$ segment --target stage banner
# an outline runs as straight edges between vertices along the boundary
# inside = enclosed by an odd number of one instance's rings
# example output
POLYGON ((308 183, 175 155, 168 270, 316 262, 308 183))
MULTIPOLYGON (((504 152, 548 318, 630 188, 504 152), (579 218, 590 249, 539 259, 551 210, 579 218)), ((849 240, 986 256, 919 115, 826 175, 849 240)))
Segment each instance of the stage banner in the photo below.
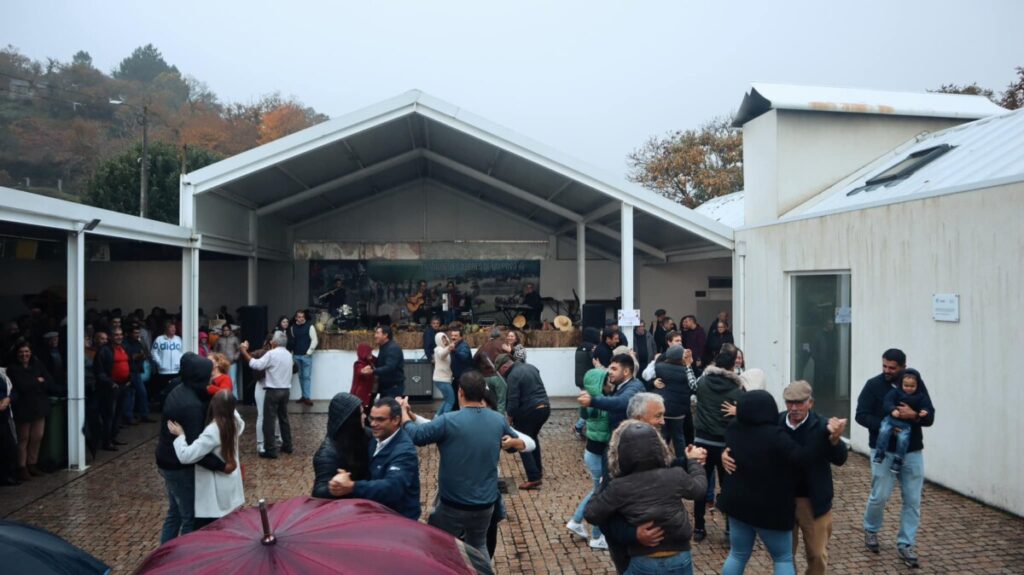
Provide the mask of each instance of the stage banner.
POLYGON ((336 286, 335 280, 341 279, 345 293, 344 302, 366 320, 388 315, 396 323, 410 317, 442 312, 447 293, 451 311, 466 312, 472 310, 475 319, 496 314, 497 306, 521 296, 525 284, 532 283, 539 292, 540 260, 441 260, 405 261, 387 260, 311 260, 309 267, 309 304, 316 308, 328 308, 330 303, 339 304, 341 299, 328 295, 336 286), (420 281, 426 281, 426 290, 420 290, 420 281))

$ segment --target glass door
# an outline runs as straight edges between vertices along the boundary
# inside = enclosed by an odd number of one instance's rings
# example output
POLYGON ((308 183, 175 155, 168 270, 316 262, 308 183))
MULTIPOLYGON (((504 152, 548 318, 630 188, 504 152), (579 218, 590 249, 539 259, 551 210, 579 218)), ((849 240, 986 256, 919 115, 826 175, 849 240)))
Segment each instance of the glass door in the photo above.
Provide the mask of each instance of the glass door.
POLYGON ((792 274, 791 330, 792 336, 792 355, 791 372, 794 380, 804 379, 813 385, 815 402, 814 410, 823 416, 850 418, 850 357, 851 351, 850 330, 851 324, 850 289, 851 277, 849 273, 792 274))

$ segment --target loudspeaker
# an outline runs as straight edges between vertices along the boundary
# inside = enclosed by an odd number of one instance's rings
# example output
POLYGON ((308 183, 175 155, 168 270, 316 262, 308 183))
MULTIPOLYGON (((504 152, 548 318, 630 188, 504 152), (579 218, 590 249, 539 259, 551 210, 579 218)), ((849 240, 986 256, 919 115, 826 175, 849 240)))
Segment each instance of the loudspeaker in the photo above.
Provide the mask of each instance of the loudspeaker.
POLYGON ((240 336, 243 341, 248 341, 252 350, 258 349, 262 346, 268 330, 267 306, 244 306, 238 309, 238 320, 241 327, 240 332, 240 336))
POLYGON ((582 325, 584 328, 591 327, 598 329, 599 331, 604 329, 605 325, 605 305, 586 303, 582 307, 582 325))
POLYGON ((405 394, 411 398, 422 401, 430 401, 433 396, 433 366, 429 361, 425 360, 406 360, 404 364, 405 386, 405 394))
MULTIPOLYGON (((239 336, 241 341, 249 341, 250 350, 254 351, 262 347, 268 330, 267 306, 244 306, 238 309, 238 321, 240 325, 239 336)), ((255 380, 247 363, 239 358, 239 370, 243 383, 239 389, 241 401, 250 405, 254 403, 254 392, 255 380)))

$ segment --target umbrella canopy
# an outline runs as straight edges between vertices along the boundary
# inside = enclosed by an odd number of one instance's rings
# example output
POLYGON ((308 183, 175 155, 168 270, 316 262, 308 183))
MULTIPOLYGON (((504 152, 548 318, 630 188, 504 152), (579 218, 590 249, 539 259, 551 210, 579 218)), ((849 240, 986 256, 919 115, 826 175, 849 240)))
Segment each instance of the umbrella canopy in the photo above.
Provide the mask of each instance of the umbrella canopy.
POLYGON ((443 531, 408 519, 377 503, 359 499, 334 500, 300 497, 265 506, 237 510, 201 530, 171 540, 150 554, 136 572, 140 574, 186 573, 190 575, 244 573, 248 575, 332 573, 350 575, 385 573, 423 573, 461 575, 474 575, 491 572, 486 560, 475 568, 479 558, 472 559, 463 543, 443 531))
POLYGON ((110 568, 92 556, 57 536, 40 528, 21 523, 0 520, 0 554, 3 564, 2 572, 6 575, 86 574, 105 574, 110 572, 110 568))

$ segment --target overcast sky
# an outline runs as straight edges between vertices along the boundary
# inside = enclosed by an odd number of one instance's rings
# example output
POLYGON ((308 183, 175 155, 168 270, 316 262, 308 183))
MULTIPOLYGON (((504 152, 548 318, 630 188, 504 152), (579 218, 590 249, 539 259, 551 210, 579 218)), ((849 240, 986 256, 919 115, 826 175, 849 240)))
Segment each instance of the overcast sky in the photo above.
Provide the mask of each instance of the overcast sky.
POLYGON ((975 83, 1001 91, 1014 77, 1014 67, 1024 65, 1024 2, 1019 0, 925 1, 868 0, 855 3, 811 1, 750 1, 598 2, 590 1, 446 2, 438 0, 371 2, 275 2, 218 0, 162 2, 6 1, 0 11, 0 43, 12 44, 34 60, 52 57, 67 62, 78 49, 89 51, 97 67, 108 72, 136 47, 153 42, 171 65, 207 83, 224 101, 248 101, 272 90, 295 96, 329 116, 338 116, 415 87, 615 174, 626 173, 625 155, 651 135, 674 129, 696 127, 711 117, 735 111, 751 81, 922 91, 947 83, 975 83))

